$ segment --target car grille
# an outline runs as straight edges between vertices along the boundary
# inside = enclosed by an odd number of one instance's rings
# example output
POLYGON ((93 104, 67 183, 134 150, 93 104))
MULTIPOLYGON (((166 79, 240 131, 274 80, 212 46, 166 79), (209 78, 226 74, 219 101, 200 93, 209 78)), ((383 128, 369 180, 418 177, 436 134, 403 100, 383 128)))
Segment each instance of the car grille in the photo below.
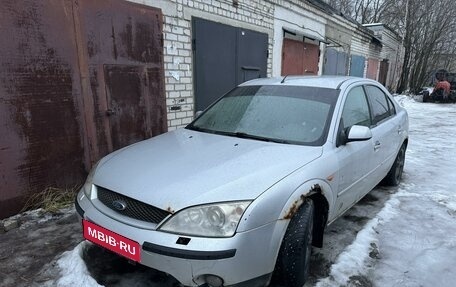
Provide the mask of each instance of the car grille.
POLYGON ((98 198, 104 205, 118 213, 123 215, 129 217, 139 220, 153 223, 158 224, 170 214, 172 214, 169 212, 150 205, 120 194, 102 187, 97 186, 97 190, 98 198), (116 201, 124 201, 126 208, 123 210, 119 210, 115 208, 113 202, 116 201))

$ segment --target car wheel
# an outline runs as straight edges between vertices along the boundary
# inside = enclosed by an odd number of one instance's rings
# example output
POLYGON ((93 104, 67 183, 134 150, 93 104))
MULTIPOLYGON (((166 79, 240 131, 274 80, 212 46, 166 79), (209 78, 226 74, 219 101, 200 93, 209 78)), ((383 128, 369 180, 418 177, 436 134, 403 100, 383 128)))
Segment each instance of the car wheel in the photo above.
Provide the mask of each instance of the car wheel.
POLYGON ((425 103, 429 101, 429 93, 427 92, 423 92, 423 102, 425 103))
POLYGON ((395 186, 399 185, 402 175, 405 162, 405 158, 406 146, 407 145, 403 144, 400 149, 396 158, 393 164, 393 165, 387 175, 384 179, 383 184, 391 186, 395 186))
POLYGON ((304 284, 308 276, 312 242, 313 223, 314 213, 314 205, 311 199, 305 201, 291 220, 288 227, 282 242, 276 265, 276 270, 274 276, 276 280, 280 280, 281 285, 289 287, 302 287, 304 284))

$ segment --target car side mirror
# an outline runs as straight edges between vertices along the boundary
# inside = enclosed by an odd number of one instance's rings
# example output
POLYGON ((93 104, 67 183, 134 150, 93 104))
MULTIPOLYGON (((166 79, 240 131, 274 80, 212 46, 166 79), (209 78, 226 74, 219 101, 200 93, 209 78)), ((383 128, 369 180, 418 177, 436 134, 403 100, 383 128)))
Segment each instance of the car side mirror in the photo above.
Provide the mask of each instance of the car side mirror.
POLYGON ((348 135, 346 140, 347 144, 349 142, 360 141, 364 141, 368 140, 372 138, 372 133, 369 127, 356 125, 354 125, 350 127, 348 131, 348 135))

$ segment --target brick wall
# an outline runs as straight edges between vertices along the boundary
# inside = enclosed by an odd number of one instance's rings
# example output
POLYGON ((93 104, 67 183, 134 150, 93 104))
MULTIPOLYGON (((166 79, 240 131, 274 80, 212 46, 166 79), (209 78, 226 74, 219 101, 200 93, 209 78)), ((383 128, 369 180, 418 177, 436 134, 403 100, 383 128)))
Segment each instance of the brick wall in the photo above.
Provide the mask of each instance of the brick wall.
MULTIPOLYGON (((187 124, 192 120, 194 111, 193 107, 194 99, 193 91, 192 70, 191 22, 180 17, 169 16, 165 15, 164 20, 164 48, 165 80, 166 98, 168 113, 168 129, 172 130, 187 124)), ((181 4, 177 7, 179 14, 183 13, 183 8, 181 4)))

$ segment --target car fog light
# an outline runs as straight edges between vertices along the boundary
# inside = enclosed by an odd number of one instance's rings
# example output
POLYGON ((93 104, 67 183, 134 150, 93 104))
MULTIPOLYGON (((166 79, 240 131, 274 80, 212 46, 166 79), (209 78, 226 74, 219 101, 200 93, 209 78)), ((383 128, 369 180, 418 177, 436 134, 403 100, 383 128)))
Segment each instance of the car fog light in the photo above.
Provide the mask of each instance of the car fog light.
POLYGON ((223 286, 223 280, 219 277, 215 275, 206 275, 205 278, 206 283, 211 287, 219 287, 223 286))

